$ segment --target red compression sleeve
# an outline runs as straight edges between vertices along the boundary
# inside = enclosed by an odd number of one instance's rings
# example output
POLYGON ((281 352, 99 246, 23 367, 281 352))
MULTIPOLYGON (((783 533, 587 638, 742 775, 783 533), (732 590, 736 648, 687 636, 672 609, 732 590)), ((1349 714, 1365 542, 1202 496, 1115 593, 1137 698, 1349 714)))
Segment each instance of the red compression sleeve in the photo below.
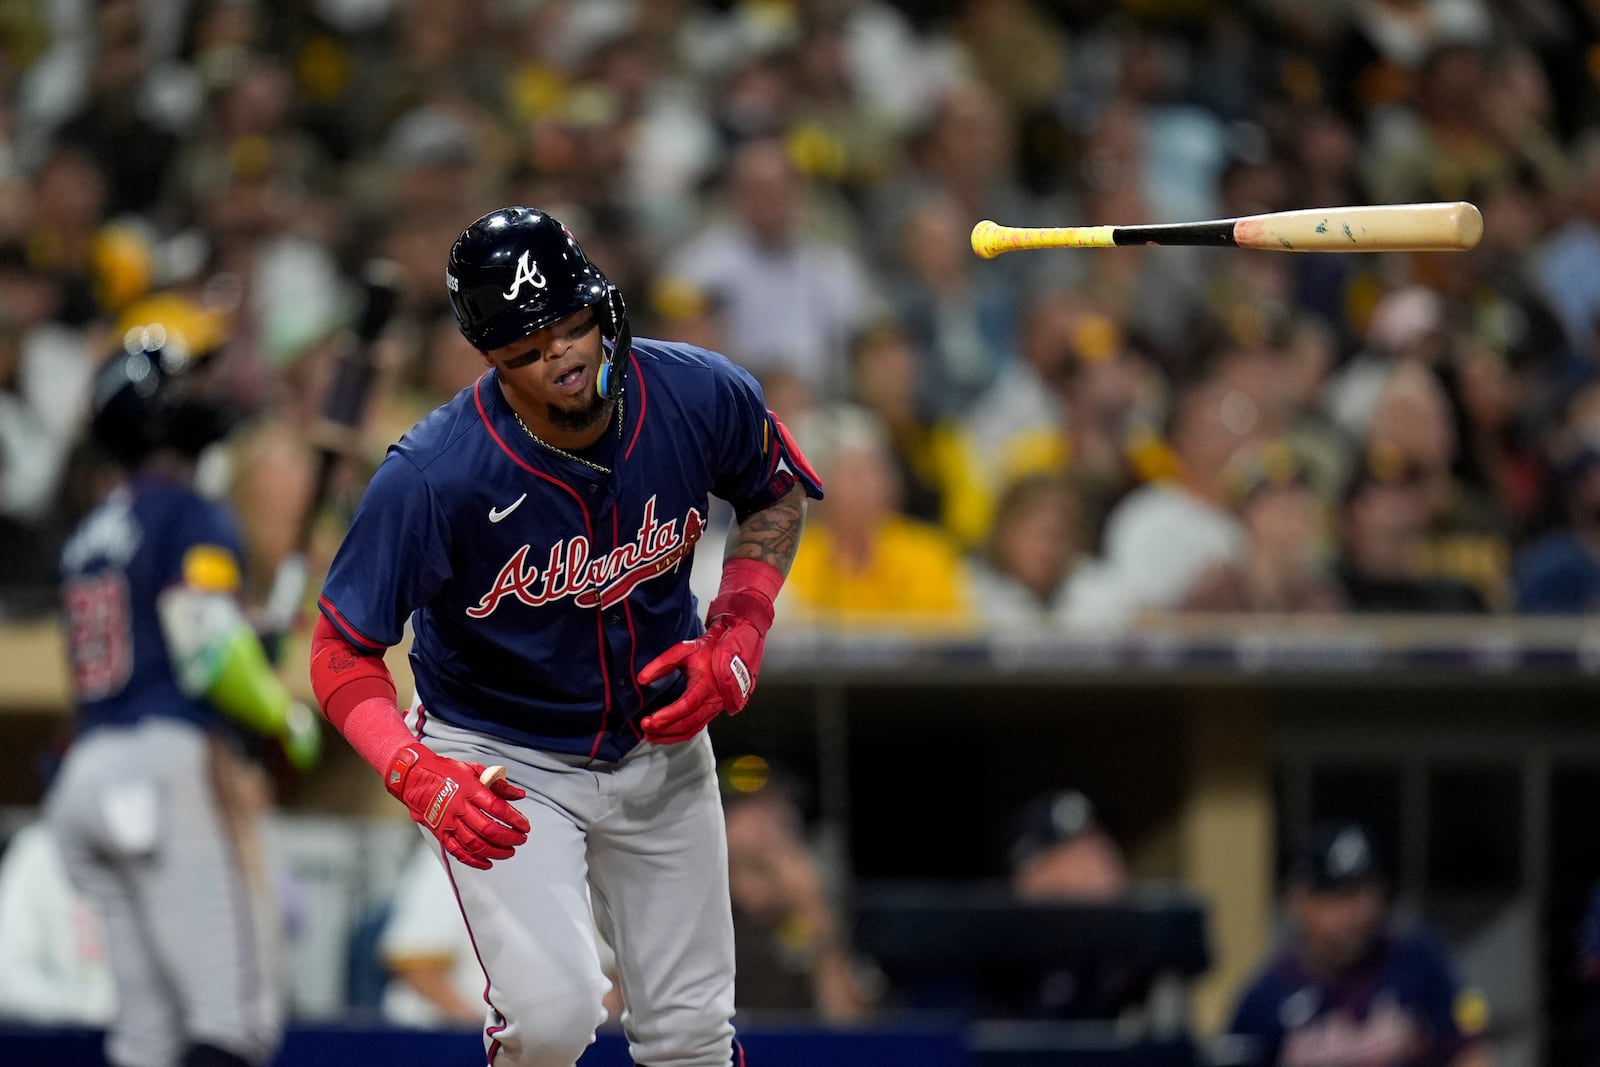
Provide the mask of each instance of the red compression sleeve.
POLYGON ((764 636, 775 618, 775 602, 784 581, 784 574, 771 564, 751 558, 739 557, 725 561, 718 593, 709 606, 707 614, 708 620, 723 614, 734 614, 754 624, 764 636))
POLYGON ((313 690, 326 718, 373 768, 384 775, 396 749, 415 740, 398 711, 395 683, 381 656, 364 654, 345 640, 325 617, 320 616, 313 634, 310 673, 313 690))

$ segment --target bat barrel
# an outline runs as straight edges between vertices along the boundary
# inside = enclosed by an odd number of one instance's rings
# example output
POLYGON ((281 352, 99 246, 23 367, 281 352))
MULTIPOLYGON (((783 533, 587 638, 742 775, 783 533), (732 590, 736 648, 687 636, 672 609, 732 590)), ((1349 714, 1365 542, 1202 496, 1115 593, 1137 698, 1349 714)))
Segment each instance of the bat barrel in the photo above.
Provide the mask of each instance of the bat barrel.
POLYGON ((1240 218, 1234 223, 1234 242, 1241 247, 1294 252, 1400 252, 1461 251, 1475 247, 1484 232, 1481 214, 1474 204, 1463 202, 1357 206, 1277 212, 1240 218))

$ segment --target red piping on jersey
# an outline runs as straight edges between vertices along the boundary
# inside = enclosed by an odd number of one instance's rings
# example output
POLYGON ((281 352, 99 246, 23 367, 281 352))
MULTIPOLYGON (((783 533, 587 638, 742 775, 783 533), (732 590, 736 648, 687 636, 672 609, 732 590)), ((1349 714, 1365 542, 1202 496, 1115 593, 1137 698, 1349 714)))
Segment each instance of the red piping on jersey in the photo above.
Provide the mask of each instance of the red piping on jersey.
POLYGON ((353 627, 342 615, 334 604, 325 596, 319 596, 318 605, 330 622, 337 627, 343 636, 353 644, 361 645, 372 651, 380 653, 386 651, 387 646, 366 637, 353 627))
MULTIPOLYGON (((638 684, 636 658, 637 643, 631 615, 631 608, 624 601, 624 610, 627 621, 630 637, 630 650, 629 667, 632 683, 640 709, 643 710, 644 704, 642 694, 638 684)), ((628 725, 637 740, 643 740, 644 736, 634 721, 629 719, 628 725)))
POLYGON ((586 533, 593 543, 593 529, 587 508, 581 496, 575 488, 562 480, 535 468, 515 453, 493 427, 481 397, 481 384, 487 373, 478 379, 474 386, 474 400, 483 426, 503 452, 524 470, 565 490, 580 507, 584 514, 586 533))
POLYGON ((589 759, 594 759, 603 740, 611 706, 609 673, 606 664, 606 647, 603 611, 597 610, 595 616, 597 628, 597 645, 604 689, 604 703, 600 728, 597 733, 589 755, 589 759))
MULTIPOLYGON (((642 692, 639 688, 637 674, 637 641, 632 619, 630 606, 625 599, 623 605, 630 637, 630 652, 628 662, 630 678, 640 710, 643 708, 642 692)), ((617 511, 613 508, 613 536, 614 542, 620 539, 617 511)), ((643 740, 643 736, 635 722, 629 719, 628 724, 636 739, 643 740)))
MULTIPOLYGON (((585 503, 575 488, 561 480, 534 468, 511 450, 491 424, 481 396, 481 383, 488 376, 487 372, 474 383, 474 400, 483 426, 504 453, 523 469, 565 490, 579 506, 584 517, 585 531, 591 545, 595 542, 593 523, 585 503)), ((606 649, 602 612, 596 611, 598 656, 603 680, 603 703, 601 723, 589 756, 593 760, 603 739, 611 707, 609 676, 606 666, 606 649)))
POLYGON ((419 703, 417 709, 417 718, 414 733, 417 740, 421 741, 423 738, 426 713, 425 705, 419 703))
POLYGON ((647 393, 644 383, 644 379, 637 358, 630 348, 629 358, 634 369, 635 379, 639 384, 639 408, 636 417, 635 429, 624 454, 624 461, 630 457, 641 431, 647 407, 647 393))

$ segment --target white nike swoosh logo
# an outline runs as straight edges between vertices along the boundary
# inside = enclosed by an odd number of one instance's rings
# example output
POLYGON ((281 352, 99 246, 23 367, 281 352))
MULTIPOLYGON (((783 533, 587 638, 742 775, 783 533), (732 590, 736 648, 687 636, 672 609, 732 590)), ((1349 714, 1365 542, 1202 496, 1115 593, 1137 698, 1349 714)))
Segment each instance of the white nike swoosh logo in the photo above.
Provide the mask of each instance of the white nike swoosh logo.
POLYGON ((518 508, 527 495, 525 491, 516 501, 502 509, 491 508, 488 516, 490 523, 498 523, 518 508))

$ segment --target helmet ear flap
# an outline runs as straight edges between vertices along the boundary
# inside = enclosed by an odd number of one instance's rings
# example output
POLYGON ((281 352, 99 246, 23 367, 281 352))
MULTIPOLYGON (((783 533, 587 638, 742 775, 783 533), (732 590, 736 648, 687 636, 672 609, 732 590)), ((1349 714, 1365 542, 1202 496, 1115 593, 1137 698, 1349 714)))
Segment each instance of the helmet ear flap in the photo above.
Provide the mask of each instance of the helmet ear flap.
POLYGON ((610 351, 603 350, 603 358, 596 380, 597 391, 601 398, 610 399, 620 391, 625 365, 617 362, 619 353, 625 360, 631 348, 631 335, 624 302, 620 292, 616 287, 608 285, 606 294, 601 302, 598 314, 603 337, 611 342, 610 351))

